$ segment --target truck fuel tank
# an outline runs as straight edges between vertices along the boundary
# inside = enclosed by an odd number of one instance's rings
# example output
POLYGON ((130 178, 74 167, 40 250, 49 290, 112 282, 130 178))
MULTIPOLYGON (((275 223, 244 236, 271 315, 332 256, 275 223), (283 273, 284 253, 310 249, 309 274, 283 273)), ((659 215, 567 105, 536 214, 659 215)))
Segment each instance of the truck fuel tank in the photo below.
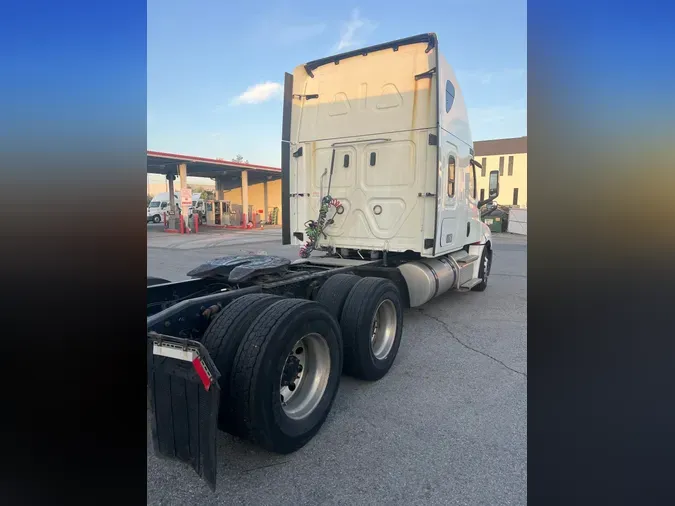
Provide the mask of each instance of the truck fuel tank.
POLYGON ((451 260, 447 257, 441 257, 432 259, 423 259, 414 261, 400 265, 398 269, 405 279, 408 287, 410 303, 410 307, 417 307, 422 305, 435 297, 444 293, 454 287, 457 279, 457 269, 451 260))

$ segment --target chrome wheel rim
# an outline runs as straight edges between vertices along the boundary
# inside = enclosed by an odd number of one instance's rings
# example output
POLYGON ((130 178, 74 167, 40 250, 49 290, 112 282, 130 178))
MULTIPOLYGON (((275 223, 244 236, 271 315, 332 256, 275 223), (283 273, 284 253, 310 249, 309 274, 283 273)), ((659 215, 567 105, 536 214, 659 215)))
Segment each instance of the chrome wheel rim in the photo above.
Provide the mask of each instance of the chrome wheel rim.
POLYGON ((373 319, 371 335, 371 350, 376 359, 382 360, 387 357, 393 346, 397 330, 397 319, 396 308, 391 300, 385 298, 378 306, 373 319))
POLYGON ((290 419, 299 420, 307 417, 315 410, 323 397, 330 376, 331 362, 329 346, 324 337, 319 334, 313 333, 304 336, 296 342, 286 360, 280 381, 280 398, 283 411, 290 419))

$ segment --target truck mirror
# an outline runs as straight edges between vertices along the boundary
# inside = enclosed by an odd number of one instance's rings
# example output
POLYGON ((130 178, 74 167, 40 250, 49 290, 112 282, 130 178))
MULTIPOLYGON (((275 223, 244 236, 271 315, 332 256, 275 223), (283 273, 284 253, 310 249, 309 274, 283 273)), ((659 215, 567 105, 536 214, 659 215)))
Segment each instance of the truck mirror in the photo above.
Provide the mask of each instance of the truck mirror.
POLYGON ((489 198, 492 199, 496 198, 499 194, 499 170, 495 170, 490 172, 489 179, 489 198))

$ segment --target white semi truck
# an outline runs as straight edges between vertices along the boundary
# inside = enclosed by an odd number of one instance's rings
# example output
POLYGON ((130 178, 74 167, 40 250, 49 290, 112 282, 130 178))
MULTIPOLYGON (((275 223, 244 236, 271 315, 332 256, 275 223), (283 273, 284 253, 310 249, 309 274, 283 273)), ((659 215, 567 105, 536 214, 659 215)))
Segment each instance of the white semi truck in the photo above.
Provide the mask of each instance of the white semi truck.
POLYGON ((305 63, 285 77, 282 147, 282 243, 299 245, 299 260, 270 256, 232 256, 215 259, 189 272, 191 280, 173 283, 149 277, 147 295, 148 378, 154 446, 157 454, 187 462, 214 488, 216 481, 216 436, 218 429, 249 440, 273 452, 290 453, 302 447, 319 431, 333 404, 342 372, 369 382, 382 378, 392 366, 402 340, 403 308, 419 306, 449 290, 485 291, 492 262, 492 241, 489 228, 480 221, 479 208, 497 197, 499 190, 498 170, 490 173, 487 200, 478 202, 473 145, 464 98, 453 71, 439 51, 436 34, 424 34, 305 63))

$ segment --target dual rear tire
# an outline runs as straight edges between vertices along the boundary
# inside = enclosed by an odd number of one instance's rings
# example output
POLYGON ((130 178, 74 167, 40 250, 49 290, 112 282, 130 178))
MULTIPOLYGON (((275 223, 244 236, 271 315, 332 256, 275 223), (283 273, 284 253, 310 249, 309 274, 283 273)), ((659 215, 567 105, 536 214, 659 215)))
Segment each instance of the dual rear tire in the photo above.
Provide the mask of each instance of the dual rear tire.
POLYGON ((372 381, 382 378, 389 370, 396 356, 400 342, 402 327, 401 299, 397 287, 390 281, 378 278, 362 278, 350 275, 334 275, 325 282, 314 300, 290 299, 268 294, 249 294, 236 299, 217 314, 201 339, 220 373, 221 396, 217 423, 221 430, 249 440, 270 451, 284 454, 299 450, 318 432, 326 419, 336 396, 342 370, 355 377, 372 381))
POLYGON ((331 310, 338 318, 342 332, 344 351, 344 372, 359 379, 374 381, 381 379, 390 369, 396 357, 400 345, 402 330, 402 304, 399 290, 393 282, 383 278, 338 274, 327 279, 317 294, 316 300, 331 310))
POLYGON ((334 317, 320 303, 299 299, 286 299, 272 295, 254 294, 240 297, 223 309, 209 326, 202 340, 220 372, 221 399, 218 418, 220 429, 258 444, 268 450, 283 454, 292 452, 304 446, 319 430, 329 413, 338 390, 342 368, 342 342, 340 329, 334 317))

